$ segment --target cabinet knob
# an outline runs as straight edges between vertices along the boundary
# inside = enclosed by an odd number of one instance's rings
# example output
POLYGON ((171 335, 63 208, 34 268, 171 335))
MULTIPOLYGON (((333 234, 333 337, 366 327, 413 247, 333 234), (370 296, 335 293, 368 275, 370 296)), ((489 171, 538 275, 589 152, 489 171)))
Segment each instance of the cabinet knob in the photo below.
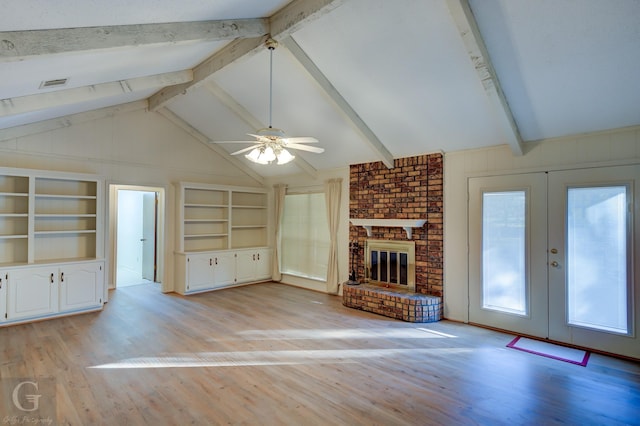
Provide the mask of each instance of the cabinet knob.
POLYGON ((256 255, 254 253, 253 255, 253 261, 257 260, 256 259, 256 255))
POLYGON ((52 273, 51 272, 50 279, 51 284, 55 283, 54 282, 54 274, 52 273))
POLYGON ((258 252, 257 256, 257 260, 260 260, 260 255, 258 252))
POLYGON ((61 272, 60 281, 63 282, 64 282, 64 272, 61 272))
POLYGON ((212 260, 210 257, 210 266, 212 266, 212 260))

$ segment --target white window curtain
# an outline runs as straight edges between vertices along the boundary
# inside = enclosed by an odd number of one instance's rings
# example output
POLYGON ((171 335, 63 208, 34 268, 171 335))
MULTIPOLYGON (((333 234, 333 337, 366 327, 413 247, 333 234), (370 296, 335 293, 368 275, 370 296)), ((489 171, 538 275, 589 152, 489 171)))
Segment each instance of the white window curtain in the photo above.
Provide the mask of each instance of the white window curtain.
POLYGON ((274 252, 272 258, 272 281, 281 281, 282 276, 280 264, 281 250, 281 225, 284 208, 284 204, 287 186, 283 184, 274 185, 274 210, 275 216, 274 221, 275 239, 274 237, 275 245, 274 252))
POLYGON ((327 292, 331 294, 337 294, 339 290, 338 247, 337 240, 340 218, 340 207, 341 197, 342 177, 325 181, 324 190, 325 188, 325 196, 327 215, 327 222, 329 227, 330 239, 329 254, 327 268, 327 292))

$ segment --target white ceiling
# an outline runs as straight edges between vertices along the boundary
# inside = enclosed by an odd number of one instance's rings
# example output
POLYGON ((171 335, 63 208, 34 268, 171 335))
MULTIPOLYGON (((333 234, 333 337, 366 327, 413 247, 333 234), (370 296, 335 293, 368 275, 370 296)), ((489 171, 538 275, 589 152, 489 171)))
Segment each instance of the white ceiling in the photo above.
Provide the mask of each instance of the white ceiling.
MULTIPOLYGON (((325 154, 295 152, 298 158, 288 166, 255 166, 241 156, 233 157, 262 176, 318 170, 437 151, 450 151, 509 143, 517 155, 529 141, 640 124, 640 0, 334 0, 180 0, 101 0, 4 0, 0 22, 0 96, 0 140, 3 130, 77 113, 148 99, 151 111, 157 111, 213 141, 246 139, 244 135, 268 124, 269 54, 260 42, 257 48, 230 48, 231 38, 208 36, 197 22, 248 19, 265 29, 255 34, 240 27, 239 35, 249 41, 271 31, 281 45, 274 51, 273 126, 283 128, 289 136, 317 136, 325 154), (136 24, 193 23, 188 26, 173 26, 160 37, 153 34, 160 27, 136 24), (44 80, 70 78, 63 88, 39 89, 44 80), (35 31, 99 27, 75 40, 73 31, 35 31), (200 64, 213 56, 226 62, 213 61, 215 73, 200 64), (292 6, 311 13, 308 17, 300 13, 284 14, 292 6), (293 27, 279 27, 283 15, 293 27), (168 86, 169 96, 153 95, 168 86), (234 51, 243 51, 239 58, 228 59, 234 51), (189 30, 197 35, 181 36, 189 30), (170 93, 171 85, 181 88, 170 93)), ((243 145, 215 145, 232 153, 243 145)))

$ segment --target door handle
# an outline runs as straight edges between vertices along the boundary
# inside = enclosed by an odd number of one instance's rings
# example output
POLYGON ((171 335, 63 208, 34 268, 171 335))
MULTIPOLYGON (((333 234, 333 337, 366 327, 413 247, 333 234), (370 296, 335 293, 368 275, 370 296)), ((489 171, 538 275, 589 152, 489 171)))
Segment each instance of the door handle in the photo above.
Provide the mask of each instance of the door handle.
POLYGON ((558 267, 559 265, 560 264, 556 261, 552 261, 551 264, 552 267, 558 267))

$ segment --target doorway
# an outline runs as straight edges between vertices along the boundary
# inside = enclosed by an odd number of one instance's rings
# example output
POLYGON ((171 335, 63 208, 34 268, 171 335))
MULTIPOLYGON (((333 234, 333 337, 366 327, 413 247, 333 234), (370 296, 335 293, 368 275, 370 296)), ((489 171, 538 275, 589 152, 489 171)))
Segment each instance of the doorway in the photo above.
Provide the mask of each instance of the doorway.
POLYGON ((156 283, 162 283, 162 258, 164 211, 164 188, 117 185, 111 185, 110 191, 111 209, 110 234, 113 242, 111 251, 113 259, 111 273, 113 288, 118 288, 141 284, 156 283))
POLYGON ((640 229, 640 166, 621 166, 476 178, 469 179, 469 321, 517 333, 640 359, 638 308, 640 304, 639 267, 639 238, 636 230, 640 229))

